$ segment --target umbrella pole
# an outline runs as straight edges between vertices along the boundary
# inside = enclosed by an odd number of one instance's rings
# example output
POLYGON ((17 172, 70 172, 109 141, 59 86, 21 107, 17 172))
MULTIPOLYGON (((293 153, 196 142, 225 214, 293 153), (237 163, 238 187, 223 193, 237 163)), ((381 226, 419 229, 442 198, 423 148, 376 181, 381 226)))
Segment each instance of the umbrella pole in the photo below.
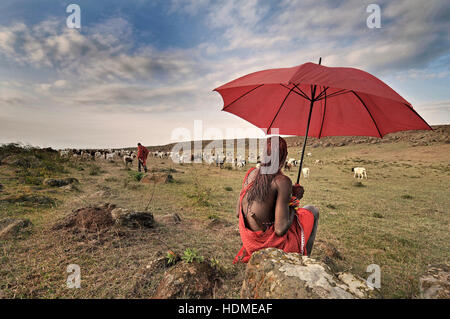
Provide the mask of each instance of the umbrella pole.
MULTIPOLYGON (((316 87, 315 85, 311 93, 312 93, 310 103, 310 108, 309 112, 307 125, 304 142, 303 145, 301 158, 299 168, 296 185, 297 184, 299 184, 300 176, 302 169, 303 162, 304 156, 307 140, 309 129, 312 112, 313 106, 315 101, 315 97, 316 87)), ((317 64, 321 65, 321 60, 322 58, 320 56, 319 63, 317 64)))
POLYGON ((303 145, 301 157, 298 174, 296 184, 299 184, 300 176, 302 169, 303 162, 304 156, 307 140, 309 129, 312 112, 313 107, 314 103, 314 99, 311 99, 309 114, 308 119, 305 136, 303 145))

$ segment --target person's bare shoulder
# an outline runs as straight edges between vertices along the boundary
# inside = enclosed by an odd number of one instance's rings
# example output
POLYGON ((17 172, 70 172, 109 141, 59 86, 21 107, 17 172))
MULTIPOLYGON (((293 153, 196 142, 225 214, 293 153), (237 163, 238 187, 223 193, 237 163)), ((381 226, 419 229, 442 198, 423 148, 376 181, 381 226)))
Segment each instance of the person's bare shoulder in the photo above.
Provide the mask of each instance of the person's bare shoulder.
POLYGON ((276 176, 274 180, 276 186, 279 191, 284 191, 291 192, 292 188, 292 183, 291 179, 287 176, 282 174, 280 174, 276 176))

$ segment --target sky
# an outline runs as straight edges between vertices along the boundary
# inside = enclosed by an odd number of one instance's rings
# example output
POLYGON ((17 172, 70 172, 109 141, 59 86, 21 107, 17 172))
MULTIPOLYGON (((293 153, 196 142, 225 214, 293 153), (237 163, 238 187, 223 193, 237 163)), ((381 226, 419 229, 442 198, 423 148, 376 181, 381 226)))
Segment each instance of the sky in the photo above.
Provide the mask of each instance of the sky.
POLYGON ((103 148, 133 146, 139 141, 146 145, 160 145, 175 141, 180 128, 193 133, 194 124, 201 120, 203 130, 200 136, 205 138, 226 133, 227 129, 243 129, 255 137, 261 133, 245 121, 221 110, 223 105, 220 95, 211 90, 229 81, 248 73, 269 68, 290 67, 322 58, 322 65, 360 68, 380 78, 411 103, 430 125, 450 123, 450 2, 445 0, 369 0, 323 0, 282 1, 254 0, 198 0, 194 1, 182 0, 74 0, 70 1, 44 0, 1 0, 0 5, 0 143, 17 142, 43 147, 103 148), (81 7, 81 29, 68 29, 66 7, 73 2, 81 7), (381 28, 368 28, 366 21, 370 14, 365 10, 371 2, 379 5, 381 12, 381 28))

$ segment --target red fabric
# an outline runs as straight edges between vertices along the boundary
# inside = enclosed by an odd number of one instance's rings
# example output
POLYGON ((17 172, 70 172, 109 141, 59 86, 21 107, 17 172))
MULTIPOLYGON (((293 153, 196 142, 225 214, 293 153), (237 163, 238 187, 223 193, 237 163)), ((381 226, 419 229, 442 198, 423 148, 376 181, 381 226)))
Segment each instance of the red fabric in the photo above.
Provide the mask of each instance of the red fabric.
POLYGON ((149 153, 149 150, 145 147, 142 145, 138 145, 138 152, 137 156, 140 161, 141 161, 144 166, 146 165, 146 161, 149 153))
POLYGON ((310 98, 312 94, 312 85, 317 85, 316 97, 327 87, 326 94, 327 98, 314 102, 308 136, 318 137, 327 136, 372 136, 381 137, 392 132, 421 129, 430 130, 431 128, 414 110, 410 104, 385 83, 368 73, 354 68, 328 67, 312 63, 306 63, 299 66, 288 68, 266 70, 252 73, 232 81, 215 89, 222 97, 224 101, 224 106, 223 110, 235 114, 262 129, 269 134, 293 135, 304 136, 310 107, 310 101, 301 96, 299 89, 310 98), (334 96, 329 96, 342 90, 347 93, 334 96))
POLYGON ((305 247, 303 247, 304 254, 306 255, 306 243, 312 231, 314 223, 314 215, 309 211, 302 208, 297 211, 297 215, 294 220, 291 226, 285 235, 281 236, 277 236, 274 230, 274 225, 272 225, 264 231, 253 231, 245 227, 244 217, 242 213, 242 200, 248 190, 252 186, 252 182, 245 187, 243 186, 249 174, 255 168, 251 168, 246 174, 240 195, 239 214, 239 229, 241 238, 243 245, 233 261, 235 263, 240 261, 246 263, 249 261, 252 253, 261 249, 272 247, 280 249, 286 252, 290 252, 301 253, 301 229, 298 223, 299 221, 303 227, 304 235, 304 239, 305 247))

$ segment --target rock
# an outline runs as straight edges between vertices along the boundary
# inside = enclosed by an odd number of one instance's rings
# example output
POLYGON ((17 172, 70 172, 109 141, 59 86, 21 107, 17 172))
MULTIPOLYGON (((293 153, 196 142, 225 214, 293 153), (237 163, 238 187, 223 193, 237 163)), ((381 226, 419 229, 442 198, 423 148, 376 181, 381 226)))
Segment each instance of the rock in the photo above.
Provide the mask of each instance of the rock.
POLYGON ((207 225, 207 228, 224 227, 228 227, 233 225, 233 224, 221 218, 217 218, 219 217, 215 218, 210 219, 210 220, 207 225))
POLYGON ((168 183, 173 181, 174 180, 172 175, 163 173, 154 173, 152 174, 148 174, 142 177, 143 178, 139 181, 142 183, 147 184, 158 183, 156 184, 163 183, 168 183))
POLYGON ((36 156, 32 155, 27 156, 15 155, 10 155, 3 159, 1 163, 5 165, 28 168, 35 168, 40 166, 40 161, 36 156))
POLYGON ((100 198, 107 198, 111 196, 111 192, 107 190, 101 190, 96 192, 89 196, 93 198, 95 197, 100 198))
POLYGON ((79 183, 79 181, 75 178, 56 179, 50 178, 46 178, 43 182, 43 184, 48 186, 55 187, 60 187, 68 185, 74 183, 79 183))
POLYGON ((31 222, 27 219, 21 219, 8 218, 0 220, 0 239, 3 239, 13 235, 15 235, 22 229, 31 225, 31 222))
POLYGON ((168 214, 161 216, 160 215, 157 219, 158 222, 165 224, 177 224, 181 222, 181 217, 176 213, 171 213, 173 214, 168 214))
POLYGON ((80 191, 78 187, 77 186, 73 184, 71 184, 61 187, 61 189, 69 191, 75 191, 79 192, 80 191))
POLYGON ((241 291, 241 297, 255 299, 263 298, 304 299, 338 299, 371 298, 373 295, 373 288, 369 287, 364 280, 356 277, 349 273, 345 273, 333 274, 330 268, 325 264, 308 257, 300 255, 296 253, 286 253, 281 250, 273 248, 270 248, 254 252, 247 266, 244 280, 241 291))
POLYGON ((36 205, 51 206, 55 205, 55 201, 52 198, 45 196, 37 194, 21 194, 23 195, 18 195, 10 196, 6 198, 0 200, 1 201, 10 203, 15 204, 20 204, 30 206, 36 205))
POLYGON ((156 290, 153 298, 160 299, 191 298, 212 298, 214 288, 219 280, 216 270, 207 262, 196 262, 188 263, 183 261, 166 271, 156 290))
POLYGON ((143 227, 150 228, 154 226, 154 218, 152 213, 146 212, 135 212, 128 209, 117 208, 111 211, 111 216, 115 223, 119 225, 128 227, 132 228, 136 228, 143 227))
POLYGON ((450 267, 447 265, 430 265, 428 268, 426 273, 419 279, 420 297, 424 299, 450 299, 450 267))

